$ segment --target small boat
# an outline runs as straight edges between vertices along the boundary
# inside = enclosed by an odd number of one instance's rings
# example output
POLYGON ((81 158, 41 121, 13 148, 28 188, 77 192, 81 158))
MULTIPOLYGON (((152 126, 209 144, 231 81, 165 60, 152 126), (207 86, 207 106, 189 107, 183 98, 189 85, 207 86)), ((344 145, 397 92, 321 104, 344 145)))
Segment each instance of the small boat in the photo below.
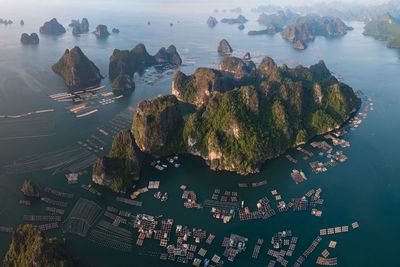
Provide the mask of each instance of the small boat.
POLYGON ((168 196, 167 192, 165 192, 161 199, 162 202, 164 202, 168 200, 168 196))
POLYGON ((169 167, 165 164, 161 164, 162 167, 166 168, 169 167))
POLYGON ((156 193, 155 192, 154 196, 156 199, 160 199, 162 195, 162 193, 160 191, 156 193))
POLYGON ((175 163, 174 166, 176 168, 180 167, 180 164, 179 163, 175 163))

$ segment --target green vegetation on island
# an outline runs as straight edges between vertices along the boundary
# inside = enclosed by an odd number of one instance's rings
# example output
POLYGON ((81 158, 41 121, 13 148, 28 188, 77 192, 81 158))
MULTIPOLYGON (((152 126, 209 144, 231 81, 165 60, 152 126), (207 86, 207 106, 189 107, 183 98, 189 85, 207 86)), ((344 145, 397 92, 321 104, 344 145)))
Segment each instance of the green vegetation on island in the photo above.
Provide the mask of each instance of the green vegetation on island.
POLYGON ((364 35, 372 36, 379 40, 387 41, 386 46, 392 48, 400 48, 400 19, 394 16, 389 13, 387 13, 382 16, 376 18, 365 25, 364 31, 364 35))
POLYGON ((113 141, 111 150, 108 155, 99 158, 93 167, 93 171, 92 180, 97 184, 107 186, 112 190, 116 192, 126 192, 133 184, 134 178, 140 176, 141 162, 141 153, 136 145, 134 138, 130 130, 123 130, 116 135, 113 141))
POLYGON ((52 70, 63 78, 67 86, 72 89, 77 89, 91 86, 98 85, 102 78, 103 78, 99 70, 94 63, 87 58, 79 47, 76 46, 70 50, 67 49, 64 54, 58 62, 52 66, 52 70))
POLYGON ((56 238, 46 238, 43 232, 36 226, 31 225, 20 225, 13 234, 13 238, 9 249, 4 258, 3 266, 11 267, 14 266, 33 266, 50 267, 54 266, 63 267, 73 266, 71 258, 67 255, 61 242, 56 238))

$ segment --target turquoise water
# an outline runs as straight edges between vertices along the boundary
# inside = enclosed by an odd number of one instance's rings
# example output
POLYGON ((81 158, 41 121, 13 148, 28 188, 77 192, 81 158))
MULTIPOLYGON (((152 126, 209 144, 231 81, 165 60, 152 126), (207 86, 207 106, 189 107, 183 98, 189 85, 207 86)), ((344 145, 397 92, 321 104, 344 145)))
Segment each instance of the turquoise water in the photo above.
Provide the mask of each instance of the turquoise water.
MULTIPOLYGON (((362 23, 350 23, 356 29, 342 38, 332 39, 318 38, 303 52, 296 51, 279 36, 247 36, 247 30, 261 28, 255 21, 256 14, 248 14, 249 22, 245 31, 239 31, 235 25, 218 24, 213 30, 206 26, 207 15, 175 16, 127 13, 113 14, 102 12, 85 13, 78 10, 68 15, 59 10, 53 13, 65 27, 72 18, 87 16, 92 28, 100 22, 120 29, 121 33, 104 40, 96 40, 92 34, 78 38, 72 36, 71 30, 59 37, 40 36, 39 47, 22 47, 19 42, 20 33, 37 31, 40 25, 51 17, 32 15, 24 17, 26 26, 22 27, 17 23, 7 26, 0 25, 0 115, 14 115, 36 110, 54 108, 55 112, 11 120, 0 119, 0 225, 17 227, 24 214, 46 214, 44 203, 36 202, 29 208, 18 205, 18 201, 23 198, 19 190, 25 178, 34 180, 42 189, 46 186, 75 194, 63 218, 64 220, 79 196, 94 200, 104 208, 109 205, 136 213, 145 213, 174 219, 175 223, 205 229, 216 236, 212 246, 201 244, 208 252, 210 258, 214 253, 222 256, 223 250, 221 245, 223 238, 235 233, 249 238, 247 252, 238 255, 233 263, 226 262, 226 266, 266 266, 271 258, 265 253, 271 247, 269 241, 274 232, 290 229, 299 240, 293 257, 286 257, 291 266, 319 233, 319 229, 350 224, 357 220, 361 228, 347 233, 323 237, 321 243, 302 266, 314 266, 317 258, 332 240, 339 242, 335 249, 328 249, 331 253, 330 257, 338 257, 338 266, 396 266, 400 199, 400 174, 398 154, 400 148, 399 129, 399 105, 400 63, 398 50, 387 49, 384 43, 362 35, 362 23), (153 87, 136 78, 136 89, 131 95, 104 106, 99 105, 99 113, 78 119, 65 108, 71 103, 56 102, 48 96, 67 91, 61 78, 52 72, 50 67, 63 53, 65 49, 78 45, 99 68, 103 75, 108 74, 108 60, 114 48, 130 49, 142 41, 152 55, 162 46, 175 45, 186 64, 180 70, 191 74, 199 66, 215 66, 219 60, 216 50, 218 41, 226 37, 238 57, 249 51, 256 59, 269 54, 279 63, 311 65, 323 59, 329 68, 342 75, 345 82, 354 88, 360 89, 374 102, 374 109, 355 132, 351 131, 344 137, 352 146, 341 150, 350 158, 320 175, 313 174, 301 152, 289 151, 299 162, 296 166, 283 157, 267 162, 260 173, 244 177, 229 173, 218 173, 210 171, 201 159, 190 156, 180 156, 181 168, 169 168, 162 173, 149 167, 145 169, 138 187, 146 186, 149 180, 161 180, 160 190, 169 194, 168 203, 162 203, 153 198, 152 192, 138 196, 144 207, 139 208, 117 203, 114 194, 105 191, 102 197, 95 197, 79 187, 90 182, 89 175, 79 176, 79 185, 67 185, 64 171, 53 175, 53 171, 38 170, 34 171, 18 166, 6 167, 29 157, 33 159, 46 158, 45 154, 64 149, 78 147, 77 143, 95 135, 107 142, 104 151, 108 151, 112 139, 101 135, 96 129, 104 127, 119 113, 129 118, 138 101, 170 93, 172 75, 164 75, 153 87), (240 199, 254 211, 258 199, 267 196, 276 207, 270 191, 276 189, 286 201, 303 195, 310 189, 322 188, 322 217, 313 217, 309 211, 279 213, 270 219, 240 222, 237 217, 227 225, 215 220, 208 210, 188 210, 184 208, 179 187, 182 183, 195 190, 200 201, 210 199, 215 187, 225 191, 237 191, 240 199), (309 180, 296 186, 289 174, 293 168, 304 170, 309 180), (265 239, 258 261, 250 257, 258 237, 265 239), (238 188, 237 183, 262 181, 268 180, 268 185, 258 188, 238 188), (168 26, 171 21, 175 27, 168 26)), ((175 266, 172 262, 161 262, 156 255, 163 251, 155 240, 146 240, 141 248, 134 246, 132 253, 125 253, 101 247, 84 238, 72 235, 63 235, 60 230, 51 230, 46 234, 66 238, 67 249, 74 257, 94 266, 175 266)), ((12 235, 0 233, 0 257, 7 251, 12 235)), ((102 82, 106 90, 110 90, 110 82, 106 77, 102 82)), ((318 151, 307 145, 306 149, 314 152, 314 158, 319 159, 318 151)), ((132 230, 135 242, 138 234, 131 228, 126 228, 132 230)), ((14 21, 20 21, 16 15, 14 21)))

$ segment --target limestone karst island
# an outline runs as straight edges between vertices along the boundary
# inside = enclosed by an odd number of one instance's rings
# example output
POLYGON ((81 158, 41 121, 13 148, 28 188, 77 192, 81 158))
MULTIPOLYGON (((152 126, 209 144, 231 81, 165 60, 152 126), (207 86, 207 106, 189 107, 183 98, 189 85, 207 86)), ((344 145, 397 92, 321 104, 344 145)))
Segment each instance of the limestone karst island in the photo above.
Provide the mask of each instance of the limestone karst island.
POLYGON ((141 1, 16 0, 3 2, 0 9, 0 259, 4 267, 52 267, 167 266, 228 267, 397 266, 400 189, 399 135, 400 127, 400 0, 328 0, 236 1, 154 0, 141 1))

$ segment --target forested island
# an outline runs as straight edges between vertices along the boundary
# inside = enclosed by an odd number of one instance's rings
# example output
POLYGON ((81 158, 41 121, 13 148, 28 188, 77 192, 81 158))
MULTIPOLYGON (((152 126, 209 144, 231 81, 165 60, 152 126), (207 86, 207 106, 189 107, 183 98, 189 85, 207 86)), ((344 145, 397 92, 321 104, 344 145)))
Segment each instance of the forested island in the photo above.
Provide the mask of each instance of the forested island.
POLYGON ((138 103, 132 127, 131 134, 127 131, 121 133, 115 138, 109 158, 118 158, 119 163, 114 163, 112 159, 100 158, 94 169, 93 180, 116 172, 114 166, 120 165, 118 179, 108 185, 115 191, 128 189, 140 168, 142 153, 158 158, 174 154, 186 153, 202 157, 212 170, 225 170, 244 175, 259 172, 263 163, 280 155, 290 148, 304 143, 314 137, 338 128, 359 109, 361 102, 354 93, 352 88, 336 79, 330 72, 322 61, 307 68, 300 65, 292 69, 285 65, 279 66, 269 57, 265 57, 258 67, 251 61, 229 56, 222 59, 218 70, 209 68, 199 68, 190 76, 179 71, 175 74, 172 84, 172 95, 160 96, 152 100, 144 100, 138 103), (196 111, 192 113, 184 121, 179 102, 185 102, 196 106, 196 111))
POLYGON ((400 48, 400 19, 397 17, 389 13, 383 15, 376 18, 365 25, 364 35, 372 36, 379 40, 387 41, 386 46, 392 48, 400 48))

